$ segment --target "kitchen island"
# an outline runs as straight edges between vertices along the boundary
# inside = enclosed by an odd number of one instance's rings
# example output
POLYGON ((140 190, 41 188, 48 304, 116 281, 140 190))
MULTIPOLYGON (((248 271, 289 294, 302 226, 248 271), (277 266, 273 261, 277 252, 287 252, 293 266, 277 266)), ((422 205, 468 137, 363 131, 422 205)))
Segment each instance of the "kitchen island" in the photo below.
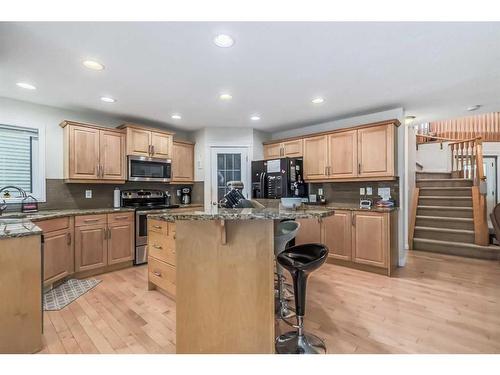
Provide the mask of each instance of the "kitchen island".
MULTIPOLYGON (((283 219, 300 219, 328 217, 334 214, 334 210, 325 208, 309 208, 294 210, 279 208, 269 208, 223 209, 214 207, 208 210, 185 213, 166 213, 148 216, 150 225, 167 238, 169 227, 161 224, 175 223, 175 231, 172 237, 175 243, 176 349, 177 353, 274 353, 274 224, 283 219)), ((160 245, 150 243, 150 248, 168 247, 169 239, 160 245)), ((153 271, 161 276, 161 271, 153 271)))

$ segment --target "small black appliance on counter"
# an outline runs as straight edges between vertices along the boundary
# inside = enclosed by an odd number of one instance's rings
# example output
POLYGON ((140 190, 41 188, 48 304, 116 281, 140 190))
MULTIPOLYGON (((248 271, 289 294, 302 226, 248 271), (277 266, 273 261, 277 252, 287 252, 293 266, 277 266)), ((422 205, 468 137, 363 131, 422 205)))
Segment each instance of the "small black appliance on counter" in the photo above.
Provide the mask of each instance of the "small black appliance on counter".
POLYGON ((264 160, 252 162, 252 198, 277 199, 284 197, 299 197, 306 198, 308 193, 307 190, 307 185, 303 180, 303 162, 302 158, 281 158, 283 159, 264 160))

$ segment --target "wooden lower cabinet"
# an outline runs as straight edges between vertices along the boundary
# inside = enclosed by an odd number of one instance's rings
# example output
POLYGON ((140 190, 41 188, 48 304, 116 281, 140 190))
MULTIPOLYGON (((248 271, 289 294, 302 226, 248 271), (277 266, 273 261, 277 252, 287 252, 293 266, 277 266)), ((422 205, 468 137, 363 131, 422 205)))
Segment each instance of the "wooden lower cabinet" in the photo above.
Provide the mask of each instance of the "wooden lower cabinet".
POLYGON ((35 223, 43 230, 44 244, 43 267, 43 277, 44 285, 51 284, 68 276, 74 273, 74 235, 73 224, 74 220, 71 216, 64 218, 53 219, 35 223))
POLYGON ((107 224, 98 224, 96 225, 87 225, 75 228, 75 271, 80 272, 103 267, 107 265, 107 224))
POLYGON ((357 263, 386 268, 389 257, 389 240, 390 236, 389 219, 389 214, 370 212, 353 212, 353 223, 354 229, 352 234, 353 254, 353 261, 357 263))
POLYGON ((134 258, 134 243, 135 239, 134 235, 134 222, 129 222, 109 224, 108 231, 108 249, 107 253, 108 257, 107 261, 108 265, 120 263, 127 261, 132 261, 134 258))
POLYGON ((339 264, 390 275, 393 269, 397 267, 397 228, 395 224, 397 220, 397 211, 389 212, 357 211, 344 210, 335 210, 335 215, 321 219, 310 219, 296 220, 302 224, 295 239, 295 244, 314 243, 324 243, 329 249, 329 260, 339 264))
POLYGON ((160 220, 148 219, 148 226, 148 289, 151 290, 158 287, 162 290, 167 292, 171 296, 175 297, 176 291, 176 246, 175 242, 176 224, 160 220))
POLYGON ((323 219, 323 242, 329 249, 329 258, 339 259, 347 261, 351 261, 352 251, 352 239, 351 235, 352 231, 351 211, 344 211, 336 210, 334 215, 323 219))

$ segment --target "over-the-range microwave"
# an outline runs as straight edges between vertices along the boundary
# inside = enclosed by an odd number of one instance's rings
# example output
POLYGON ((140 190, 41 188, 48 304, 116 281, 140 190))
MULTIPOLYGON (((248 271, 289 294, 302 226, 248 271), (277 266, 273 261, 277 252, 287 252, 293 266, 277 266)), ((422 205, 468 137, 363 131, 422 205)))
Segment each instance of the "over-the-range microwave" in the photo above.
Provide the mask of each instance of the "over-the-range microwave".
POLYGON ((141 156, 128 156, 128 181, 166 182, 171 181, 171 160, 169 159, 153 158, 141 156))

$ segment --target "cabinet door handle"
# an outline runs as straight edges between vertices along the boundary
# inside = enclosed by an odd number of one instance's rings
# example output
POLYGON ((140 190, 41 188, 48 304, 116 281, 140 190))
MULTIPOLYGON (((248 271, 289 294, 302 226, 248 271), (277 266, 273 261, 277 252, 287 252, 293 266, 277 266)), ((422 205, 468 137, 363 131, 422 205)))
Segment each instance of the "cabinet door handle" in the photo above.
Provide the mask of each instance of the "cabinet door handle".
POLYGON ((355 226, 355 214, 352 214, 352 216, 351 220, 352 226, 355 226))
POLYGON ((71 238, 71 233, 67 233, 67 245, 71 245, 72 237, 71 238))
POLYGON ((153 228, 158 229, 162 229, 162 226, 157 225, 153 225, 153 228))
POLYGON ((117 216, 113 219, 117 220, 121 220, 126 219, 129 217, 127 216, 123 215, 125 216, 117 216))
POLYGON ((104 178, 104 168, 101 164, 101 178, 104 178))
POLYGON ((112 235, 111 229, 108 228, 107 230, 108 232, 108 239, 111 239, 111 233, 112 235))
POLYGON ((358 175, 361 174, 361 163, 358 163, 358 175))
POLYGON ((84 221, 85 223, 96 222, 100 220, 101 219, 84 219, 84 221))
POLYGON ((151 153, 153 157, 155 153, 154 145, 152 145, 151 148, 151 153))
POLYGON ((162 246, 155 244, 153 244, 153 247, 157 249, 162 249, 162 246))
POLYGON ((162 276, 161 272, 157 271, 153 271, 153 274, 158 277, 162 277, 162 276))

